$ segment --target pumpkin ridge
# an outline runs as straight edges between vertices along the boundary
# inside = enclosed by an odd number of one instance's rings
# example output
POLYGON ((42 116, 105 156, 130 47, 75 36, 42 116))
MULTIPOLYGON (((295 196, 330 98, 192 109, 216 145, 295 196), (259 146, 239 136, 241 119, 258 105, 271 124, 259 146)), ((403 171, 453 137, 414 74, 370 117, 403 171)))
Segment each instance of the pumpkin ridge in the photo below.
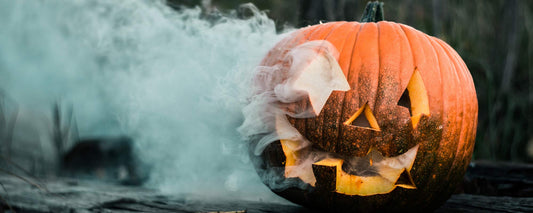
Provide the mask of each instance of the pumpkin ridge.
MULTIPOLYGON (((307 140, 321 142, 318 140, 321 140, 323 135, 324 127, 323 123, 324 121, 324 117, 323 113, 318 115, 318 116, 311 119, 303 119, 305 123, 306 135, 305 137, 307 140)), ((326 40, 327 42, 328 37, 333 34, 334 31, 338 29, 346 23, 342 22, 335 22, 335 24, 330 24, 333 25, 333 26, 327 30, 327 34, 323 35, 321 34, 316 36, 312 36, 312 40, 326 40)), ((324 141, 321 141, 322 144, 324 144, 324 141)))
MULTIPOLYGON (((413 64, 416 68, 419 65, 416 56, 416 51, 415 53, 416 48, 413 47, 413 42, 411 37, 410 39, 410 33, 407 32, 408 30, 413 34, 417 33, 415 32, 411 32, 411 28, 405 26, 401 24, 400 23, 400 27, 401 29, 404 34, 412 54, 413 64)), ((432 164, 427 161, 434 162, 435 160, 435 155, 434 153, 432 158, 430 155, 433 154, 428 151, 423 151, 425 152, 420 152, 420 157, 419 155, 417 159, 421 159, 422 161, 421 163, 420 161, 416 162, 415 160, 415 167, 417 163, 422 165, 422 167, 427 168, 429 168, 433 166, 432 164), (426 159, 430 158, 430 160, 426 159)), ((427 169, 419 176, 424 178, 417 178, 417 186, 422 187, 426 186, 429 181, 431 174, 428 172, 432 170, 431 169, 427 169)), ((426 144, 421 144, 421 148, 423 149, 427 149, 428 143, 427 141, 426 144)), ((414 71, 415 70, 413 66, 413 73, 414 71)), ((431 109, 430 107, 430 111, 431 113, 431 109)), ((412 72, 411 75, 413 74, 412 72)))
MULTIPOLYGON (((457 150, 454 152, 448 153, 452 156, 444 156, 444 158, 451 159, 456 159, 458 150, 458 144, 461 139, 459 136, 459 139, 455 128, 448 128, 448 126, 454 126, 457 122, 457 116, 444 116, 444 113, 449 114, 449 109, 445 106, 450 101, 442 101, 442 108, 443 112, 441 113, 442 121, 444 128, 442 132, 444 139, 439 144, 437 150, 441 150, 441 145, 454 148, 450 150, 457 150)), ((443 50, 435 47, 435 41, 438 38, 427 36, 430 46, 437 55, 439 73, 440 73, 442 81, 441 88, 442 86, 441 95, 443 99, 449 97, 445 94, 449 91, 446 88, 456 93, 457 89, 455 82, 460 82, 459 79, 455 79, 449 74, 445 77, 445 73, 441 71, 444 60, 448 60, 451 64, 455 64, 454 63, 443 50)), ((450 161, 452 162, 443 162, 442 166, 433 168, 431 174, 437 174, 442 177, 446 177, 447 180, 450 180, 450 172, 454 166, 455 160, 450 161)), ((457 108, 455 113, 458 113, 459 103, 464 106, 464 103, 457 100, 462 94, 462 90, 460 95, 455 95, 455 101, 451 102, 454 106, 448 106, 457 108)), ((436 185, 439 191, 448 188, 452 181, 447 181, 447 184, 440 184, 436 185)), ((456 73, 455 66, 450 64, 449 70, 453 70, 452 74, 456 73)), ((446 154, 448 149, 437 152, 446 154)), ((460 123, 464 123, 462 119, 460 123)))
MULTIPOLYGON (((439 49, 439 52, 443 55, 439 57, 444 60, 445 59, 449 61, 450 66, 448 70, 453 70, 449 75, 445 82, 452 82, 455 84, 449 86, 454 93, 456 92, 457 85, 460 81, 457 75, 455 66, 451 64, 455 63, 448 55, 441 46, 439 46, 436 38, 431 38, 431 44, 435 49, 439 49)), ((449 159, 456 159, 459 152, 458 149, 459 142, 461 139, 457 133, 457 129, 453 128, 451 129, 454 131, 449 134, 453 136, 453 140, 447 140, 455 142, 447 146, 453 147, 456 151, 451 153, 451 158, 449 159)), ((446 170, 440 170, 443 171, 449 171, 445 173, 445 178, 449 180, 453 177, 451 171, 455 166, 456 162, 454 161, 449 162, 447 166, 446 170)), ((454 103, 455 113, 460 113, 459 104, 464 104, 458 100, 459 96, 455 95, 454 103)), ((451 116, 450 125, 455 125, 459 122, 463 122, 456 120, 457 116, 451 116)), ((450 183, 444 184, 441 188, 445 187, 447 188, 450 183)), ((448 97, 444 95, 444 89, 442 97, 448 97)), ((447 109, 446 107, 442 109, 447 109)))
MULTIPOLYGON (((398 36, 395 32, 394 23, 382 21, 378 23, 378 41, 379 65, 379 71, 378 88, 376 93, 375 100, 377 106, 383 106, 383 104, 389 105, 388 109, 394 109, 389 107, 393 104, 397 103, 396 97, 399 92, 399 98, 404 90, 401 89, 401 84, 395 85, 400 91, 398 92, 394 91, 395 93, 391 95, 390 92, 390 88, 395 86, 389 85, 381 85, 384 84, 390 84, 395 82, 399 82, 400 75, 394 77, 394 81, 390 82, 390 78, 393 76, 392 74, 395 70, 397 75, 401 72, 401 65, 393 64, 391 69, 391 62, 387 63, 387 54, 391 55, 398 55, 397 51, 401 53, 401 44, 387 44, 389 38, 397 38, 398 36), (393 50, 391 46, 395 46, 397 47, 393 50), (384 89, 387 86, 389 90, 384 89), (394 54, 390 53, 394 51, 394 54)), ((377 107, 374 110, 376 114, 384 114, 377 107)), ((401 63, 402 61, 401 56, 399 61, 393 63, 401 63)))
MULTIPOLYGON (((474 144, 468 142, 472 140, 470 137, 472 136, 471 130, 473 132, 475 128, 470 122, 466 122, 466 127, 465 124, 465 120, 470 120, 472 119, 468 116, 472 113, 466 113, 471 111, 471 105, 469 96, 465 95, 462 97, 463 103, 462 119, 461 132, 461 137, 459 141, 459 146, 461 147, 460 152, 460 156, 461 164, 457 165, 464 167, 461 169, 462 173, 460 174, 456 174, 458 180, 461 178, 466 169, 467 164, 465 163, 465 159, 469 159, 471 151, 466 148, 469 144, 474 144), (462 135, 464 131, 464 136, 462 135)), ((452 52, 447 52, 453 60, 456 67, 456 71, 461 79, 461 83, 467 81, 465 70, 467 70, 466 68, 462 67, 455 56, 452 52)), ((470 91, 465 91, 466 87, 462 87, 461 90, 462 94, 468 94, 470 91)))
MULTIPOLYGON (((401 31, 403 35, 407 42, 409 49, 410 55, 413 55, 413 48, 409 37, 408 37, 406 32, 404 28, 403 29, 403 25, 399 24, 399 28, 401 31)), ((411 57, 413 65, 412 71, 409 72, 409 76, 412 76, 416 66, 416 61, 414 56, 411 57)), ((410 78, 406 84, 405 82, 405 88, 403 88, 403 84, 401 89, 406 89, 408 85, 410 78)), ((401 77, 400 79, 402 79, 401 77)))
MULTIPOLYGON (((470 129, 474 129, 469 126, 464 127, 464 121, 469 113, 466 113, 464 102, 462 105, 462 109, 461 113, 463 114, 462 118, 458 144, 457 145, 457 150, 456 157, 454 161, 452 169, 459 166, 466 166, 461 164, 467 157, 467 153, 469 150, 464 148, 466 142, 467 145, 471 139, 469 138, 470 134, 470 129)), ((461 67, 458 68, 457 60, 453 55, 448 49, 444 48, 447 55, 454 63, 454 69, 456 76, 457 74, 458 79, 461 83, 463 82, 464 72, 461 72, 461 67)), ((455 174, 449 178, 455 179, 462 174, 455 174)), ((465 93, 464 92, 464 86, 458 89, 461 90, 461 94, 465 93)), ((463 95, 462 100, 463 102, 467 101, 463 95)), ((467 168, 465 167, 463 171, 467 168)))
MULTIPOLYGON (((379 56, 379 47, 377 47, 379 40, 379 29, 376 23, 372 22, 365 24, 367 31, 370 30, 374 31, 375 29, 377 35, 375 39, 376 44, 369 44, 369 41, 365 40, 365 42, 361 44, 364 47, 368 45, 369 47, 376 46, 376 54, 371 54, 361 51, 365 51, 365 48, 359 48, 360 56, 365 58, 365 56, 377 61, 373 63, 369 63, 369 58, 362 59, 367 63, 361 63, 361 67, 359 70, 359 74, 357 80, 359 86, 357 89, 358 93, 362 93, 361 92, 360 88, 366 85, 370 85, 366 88, 370 90, 366 92, 374 92, 373 96, 365 95, 363 100, 360 94, 359 99, 359 103, 367 102, 370 109, 374 112, 375 105, 375 96, 377 93, 377 91, 372 91, 379 86, 379 73, 380 75, 379 64, 380 59, 379 56), (376 67, 370 67, 370 69, 365 66, 365 64, 373 65, 374 63, 377 64, 377 71, 374 71, 376 67), (368 80, 372 80, 377 79, 374 81, 366 82, 364 78, 368 80), (364 85, 360 82, 365 82, 364 85)), ((368 36, 370 37, 366 39, 374 39, 373 36, 368 36)), ((369 35, 369 31, 364 33, 369 35)))
MULTIPOLYGON (((320 122, 321 135, 320 140, 322 144, 328 144, 328 148, 329 147, 332 145, 334 145, 335 146, 331 148, 334 150, 336 150, 336 144, 338 143, 334 143, 327 141, 324 138, 326 134, 322 134, 325 131, 327 131, 327 129, 325 129, 330 127, 324 127, 325 119, 326 121, 327 117, 325 114, 320 115, 322 116, 321 119, 316 119, 321 121, 320 122)), ((340 60, 341 55, 340 54, 344 48, 346 41, 346 40, 349 36, 349 35, 344 39, 343 40, 343 44, 341 45, 342 49, 337 49, 337 50, 339 53, 339 58, 340 60)), ((344 27, 345 24, 348 25, 350 24, 347 21, 346 23, 338 27, 344 27)), ((332 94, 330 94, 330 98, 334 95, 332 91, 332 94)), ((327 40, 327 37, 323 39, 327 40)), ((333 32, 335 30, 332 30, 332 34, 333 32)), ((339 61, 339 60, 337 60, 337 64, 339 61)), ((329 35, 328 36, 329 38, 329 35)))
POLYGON ((376 90, 376 91, 372 100, 374 100, 374 105, 372 111, 374 114, 375 117, 378 113, 376 107, 378 102, 377 98, 380 91, 381 91, 380 87, 382 82, 383 75, 381 63, 382 63, 381 56, 380 42, 381 34, 380 27, 380 23, 376 23, 377 33, 377 37, 376 42, 378 59, 377 64, 377 77, 374 77, 378 79, 377 81, 376 90))
MULTIPOLYGON (((468 68, 465 63, 455 51, 452 52, 456 54, 452 54, 457 62, 458 66, 459 64, 463 71, 464 70, 463 74, 465 75, 466 79, 465 79, 470 89, 469 90, 470 97, 469 100, 471 101, 470 108, 469 112, 476 112, 472 114, 469 113, 468 115, 471 115, 474 122, 471 124, 472 128, 470 128, 471 133, 469 135, 474 138, 470 140, 475 141, 476 131, 478 119, 478 102, 476 93, 476 89, 474 83, 473 78, 468 69, 468 68)), ((468 155, 472 155, 475 143, 473 142, 472 143, 468 143, 469 146, 468 155)), ((450 51, 454 50, 448 45, 446 45, 450 51)), ((466 170, 467 166, 466 164, 464 168, 466 170)), ((463 88, 466 89, 467 87, 463 88)))
MULTIPOLYGON (((396 95, 395 102, 398 103, 402 97, 403 93, 408 91, 407 89, 411 80, 415 68, 413 55, 409 41, 400 24, 392 22, 387 22, 390 23, 395 35, 398 39, 399 49, 397 53, 400 57, 398 68, 399 69, 396 76, 397 82, 399 82, 399 90, 396 95), (403 80, 407 78, 407 81, 403 80)), ((410 129, 408 134, 412 135, 410 139, 414 141, 414 137, 412 137, 414 131, 410 129)), ((411 117, 411 109, 406 109, 408 110, 407 115, 411 117)), ((412 123, 412 120, 406 121, 412 123)), ((398 110, 398 114, 402 113, 398 110)))
MULTIPOLYGON (((398 87, 401 89, 397 93, 398 100, 400 100, 403 93, 407 87, 408 83, 404 84, 406 85, 406 88, 403 88, 402 79, 402 73, 404 62, 404 60, 399 60, 399 69, 397 74, 397 78, 400 85, 398 87)), ((401 38, 401 35, 399 35, 398 28, 400 26, 396 25, 391 26, 394 30, 395 35, 401 38)), ((399 47, 399 55, 400 53, 400 56, 403 51, 403 44, 402 46, 400 42, 399 47)), ((400 28, 401 30, 401 27, 400 28)), ((401 42, 401 39, 400 40, 401 42)))
MULTIPOLYGON (((295 119, 288 117, 289 121, 296 127, 302 136, 306 136, 308 134, 307 131, 307 124, 306 119, 295 119)), ((314 37, 319 33, 324 30, 329 30, 335 26, 337 24, 331 23, 326 23, 326 25, 330 28, 325 29, 316 27, 312 27, 312 31, 307 34, 306 39, 303 41, 295 45, 297 46, 315 39, 312 38, 314 37)), ((304 101, 300 104, 302 104, 304 108, 306 108, 307 102, 304 101)), ((331 32, 328 32, 328 36, 329 34, 331 32)))
MULTIPOLYGON (((410 32, 420 46, 420 51, 423 53, 418 59, 425 59, 420 61, 426 62, 430 59, 436 60, 435 63, 438 63, 438 57, 434 49, 427 47, 427 44, 431 42, 429 42, 429 36, 415 29, 411 28, 410 32), (427 52, 431 50, 433 52, 427 52)), ((422 63, 418 60, 415 54, 414 60, 418 62, 414 65, 419 68, 421 76, 423 80, 425 85, 432 85, 432 83, 437 83, 442 85, 443 81, 440 75, 433 75, 437 73, 430 69, 426 70, 421 66, 426 63, 422 63), (431 80, 435 80, 437 82, 432 82, 431 80)), ((439 102, 443 102, 439 98, 442 93, 434 94, 437 92, 430 92, 437 88, 442 90, 442 87, 437 87, 432 90, 428 90, 428 94, 430 109, 430 115, 434 110, 436 106, 441 106, 439 102)), ((408 26, 402 25, 402 29, 403 28, 408 26)), ((437 111, 439 113, 443 113, 438 111, 437 111)))
MULTIPOLYGON (((461 60, 459 55, 448 45, 444 41, 440 41, 441 46, 443 46, 446 51, 450 56, 463 71, 461 73, 465 78, 465 83, 469 84, 468 87, 463 87, 463 90, 468 89, 468 94, 470 94, 469 99, 472 103, 469 108, 469 112, 476 112, 471 116, 474 122, 470 125, 474 128, 470 128, 471 133, 469 135, 475 138, 475 133, 476 135, 475 128, 477 127, 478 117, 477 109, 478 107, 478 103, 476 93, 476 91, 472 77, 468 71, 466 64, 461 60)), ((469 143, 469 150, 464 150, 470 153, 474 147, 474 143, 469 143)), ((466 164, 465 167, 466 170, 466 164)))
MULTIPOLYGON (((434 186, 439 187, 439 185, 447 185, 434 183, 441 178, 438 178, 441 176, 442 166, 439 162, 440 156, 443 153, 440 151, 441 145, 448 143, 448 139, 444 133, 444 128, 447 128, 451 125, 446 123, 444 114, 445 112, 442 98, 445 81, 442 77, 440 62, 437 52, 431 44, 430 37, 424 34, 419 31, 415 31, 420 41, 422 47, 427 47, 422 49, 425 58, 433 57, 432 58, 437 61, 431 62, 434 64, 438 64, 438 66, 434 66, 435 68, 434 73, 438 73, 438 75, 431 75, 433 79, 438 78, 438 85, 432 89, 438 88, 442 91, 435 96, 442 99, 432 102, 434 108, 438 105, 441 110, 435 113, 439 113, 440 120, 442 123, 441 125, 443 128, 439 133, 441 135, 439 136, 440 140, 433 146, 435 146, 432 151, 436 154, 428 161, 431 166, 428 169, 431 175, 431 178, 434 174, 437 178, 433 178, 428 179, 425 185, 430 186, 434 186), (440 89, 438 86, 440 84, 440 89)), ((438 115, 432 115, 434 117, 438 115)), ((428 72, 425 73, 428 75, 428 72)))
MULTIPOLYGON (((435 150, 437 154, 436 158, 434 158, 431 164, 434 166, 430 169, 430 174, 441 176, 442 174, 438 171, 443 171, 443 167, 439 164, 433 162, 437 162, 439 157, 438 155, 443 154, 440 150, 442 142, 446 144, 449 142, 446 137, 444 129, 440 131, 441 135, 440 138, 442 139, 436 145, 435 150)), ((430 50, 432 50, 436 63, 440 66, 434 66, 439 70, 437 71, 440 75, 440 82, 441 89, 439 97, 443 98, 444 92, 444 84, 448 81, 444 81, 443 74, 441 71, 441 66, 438 54, 431 41, 432 39, 430 36, 420 35, 421 39, 426 41, 426 44, 429 43, 430 50)), ((445 122, 449 120, 444 115, 445 111, 444 102, 446 101, 441 101, 441 107, 440 118, 443 124, 443 128, 447 128, 448 124, 445 122)), ((447 184, 434 184, 433 182, 439 178, 434 179, 430 179, 427 184, 432 186, 436 185, 438 187, 447 184)))
MULTIPOLYGON (((379 66, 379 82, 375 98, 375 110, 374 110, 376 117, 380 116, 379 120, 382 124, 385 129, 388 122, 402 118, 404 114, 400 113, 397 103, 403 91, 400 82, 401 65, 398 64, 403 61, 403 57, 397 57, 401 51, 402 46, 401 42, 393 42, 400 39, 395 27, 397 24, 383 21, 378 23, 378 27, 379 31, 378 36, 379 66)), ((395 150, 400 150, 396 143, 393 143, 394 139, 389 140, 385 140, 380 144, 375 144, 380 147, 387 147, 389 150, 379 150, 388 156, 394 156, 396 152, 395 150), (389 144, 386 146, 383 144, 389 144)), ((401 137, 402 128, 394 128, 389 130, 384 129, 382 137, 387 137, 394 138, 401 137)))
MULTIPOLYGON (((351 29, 349 34, 348 32, 344 39, 342 39, 343 43, 340 45, 341 49, 338 49, 339 54, 339 58, 337 61, 341 66, 340 61, 342 56, 341 52, 342 53, 347 45, 346 44, 351 36, 353 32, 357 31, 358 34, 359 30, 359 29, 350 22, 346 22, 342 27, 346 27, 351 29)), ((336 135, 336 134, 331 134, 330 131, 337 131, 337 133, 340 128, 338 123, 336 127, 325 126, 322 131, 323 133, 321 138, 319 139, 323 142, 321 143, 326 143, 333 144, 335 147, 332 147, 333 150, 336 150, 336 144, 338 144, 334 141, 337 141, 338 135, 332 143, 330 140, 329 142, 327 137, 330 135, 336 135), (328 134, 324 134, 324 132, 328 132, 328 134)), ((324 111, 321 123, 326 123, 329 117, 327 116, 329 116, 328 112, 333 111, 331 112, 336 112, 336 110, 324 110, 324 111)), ((337 94, 333 92, 332 92, 330 96, 330 98, 337 98, 337 94)), ((334 118, 339 117, 338 115, 333 115, 332 117, 334 118)), ((344 69, 342 73, 345 73, 344 69)), ((346 72, 345 76, 346 78, 346 74, 349 72, 346 72)), ((349 64, 348 67, 349 69, 349 64)), ((342 65, 341 68, 342 70, 342 65)))
POLYGON ((325 25, 325 26, 321 28, 316 28, 319 30, 314 31, 314 33, 310 35, 308 41, 319 40, 325 40, 325 38, 331 34, 331 32, 343 24, 339 23, 340 22, 331 22, 329 23, 324 23, 321 25, 325 25), (319 32, 323 32, 325 35, 319 35, 313 34, 319 32))
MULTIPOLYGON (((348 91, 343 93, 342 104, 340 112, 340 119, 337 119, 338 130, 335 145, 336 145, 335 150, 337 153, 339 150, 340 139, 343 132, 343 129, 341 125, 343 125, 344 115, 346 110, 347 98, 348 91)), ((355 71, 353 71, 352 66, 353 57, 361 30, 364 26, 364 23, 359 23, 358 26, 357 32, 352 46, 352 51, 351 51, 349 64, 346 78, 347 78, 348 82, 351 83, 349 80, 355 71)), ((350 83, 350 87, 352 90, 357 87, 351 84, 350 83)))
MULTIPOLYGON (((459 82, 462 82, 466 79, 462 78, 464 77, 464 72, 461 72, 461 67, 456 67, 458 66, 456 58, 454 57, 452 53, 445 49, 446 53, 450 59, 451 60, 454 62, 454 69, 458 78, 459 82)), ((463 104, 462 111, 463 113, 467 111, 466 109, 465 111, 465 107, 463 104)), ((464 87, 461 87, 461 92, 463 93, 464 91, 464 87)), ((463 125, 461 125, 461 131, 463 131, 463 125)), ((461 134, 461 138, 464 138, 463 135, 464 134, 461 134)), ((465 137, 468 136, 466 133, 464 135, 465 137)), ((465 118, 465 116, 463 116, 463 121, 465 118)), ((464 100, 466 97, 462 99, 464 100)), ((464 145, 464 142, 463 143, 464 145)))
MULTIPOLYGON (((357 41, 354 47, 354 52, 352 58, 355 61, 350 71, 354 74, 349 78, 349 82, 357 84, 353 88, 347 95, 348 101, 344 104, 345 109, 341 117, 341 121, 346 121, 359 109, 366 103, 371 111, 374 112, 375 104, 375 96, 377 92, 379 72, 378 67, 379 66, 378 44, 378 38, 376 34, 378 30, 376 23, 364 23, 357 41)), ((350 154, 358 156, 364 155, 370 147, 376 140, 363 140, 359 137, 346 138, 345 135, 353 134, 352 131, 358 131, 357 135, 379 135, 373 131, 356 130, 352 127, 343 125, 342 127, 343 131, 341 135, 341 140, 337 147, 338 153, 350 154), (349 144, 357 143, 356 148, 349 144)))
MULTIPOLYGON (((412 56, 412 53, 410 45, 407 38, 400 25, 395 23, 391 23, 394 25, 392 25, 395 30, 395 32, 400 39, 400 53, 402 60, 400 60, 400 64, 399 67, 400 69, 398 73, 398 77, 400 84, 399 89, 400 87, 400 91, 398 91, 397 98, 399 100, 404 91, 407 89, 410 80, 407 76, 405 79, 409 79, 407 82, 404 82, 404 78, 403 76, 405 71, 404 70, 404 64, 408 61, 403 58, 408 57, 412 60, 409 61, 413 64, 414 64, 414 60, 412 56), (407 48, 404 49, 404 45, 402 45, 402 38, 405 38, 405 41, 407 41, 407 48), (407 52, 410 54, 402 55, 403 52, 407 52)), ((411 77, 412 75, 413 74, 408 71, 407 75, 409 73, 411 77)), ((406 70, 414 71, 414 70, 410 68, 406 70)), ((414 65, 411 67, 415 67, 414 65)))
MULTIPOLYGON (((451 63, 449 70, 453 70, 451 74, 451 81, 449 79, 445 82, 458 82, 453 87, 453 92, 459 92, 457 89, 457 84, 461 83, 461 81, 457 73, 457 69, 455 65, 456 62, 450 57, 443 47, 438 44, 438 39, 432 39, 431 43, 435 49, 439 48, 443 53, 442 59, 447 59, 451 63), (434 46, 437 45, 437 47, 434 46)), ((456 152, 451 154, 453 154, 451 159, 457 159, 460 153, 459 144, 462 139, 455 128, 452 129, 455 130, 451 134, 457 139, 451 141, 456 141, 452 146, 456 152)), ((464 112, 460 109, 460 104, 462 109, 462 106, 465 104, 459 100, 459 96, 455 95, 455 103, 454 107, 455 107, 456 113, 464 112)), ((448 173, 447 171, 446 178, 451 180, 452 176, 451 170, 457 165, 455 160, 450 163, 449 168, 447 168, 448 173)), ((463 120, 458 121, 457 116, 453 116, 453 122, 451 122, 451 125, 455 125, 460 122, 462 126, 463 120)), ((462 87, 459 93, 463 94, 462 87)), ((444 94, 443 97, 447 97, 444 94)))

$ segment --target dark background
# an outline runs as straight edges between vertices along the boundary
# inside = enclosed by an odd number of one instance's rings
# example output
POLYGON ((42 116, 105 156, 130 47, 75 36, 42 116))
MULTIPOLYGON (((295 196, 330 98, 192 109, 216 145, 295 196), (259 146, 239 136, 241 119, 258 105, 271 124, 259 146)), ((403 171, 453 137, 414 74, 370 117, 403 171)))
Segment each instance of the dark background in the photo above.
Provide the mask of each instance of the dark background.
MULTIPOLYGON (((489 1, 475 0, 471 1, 453 0, 403 0, 399 1, 384 1, 385 20, 407 24, 430 35, 440 38, 452 46, 465 61, 474 79, 479 103, 479 116, 474 159, 479 160, 489 160, 523 162, 533 162, 533 92, 533 75, 531 70, 533 60, 533 1, 523 0, 495 0, 489 1)), ((358 21, 368 0, 299 0, 295 1, 275 0, 268 1, 260 0, 247 1, 243 0, 169 0, 168 4, 175 8, 200 6, 206 14, 219 11, 226 12, 238 9, 240 4, 251 2, 275 21, 278 31, 293 27, 299 27, 337 20, 358 21)))
MULTIPOLYGON (((397 0, 384 2, 385 20, 406 24, 443 40, 452 46, 467 64, 475 82, 479 104, 479 118, 474 156, 475 163, 470 164, 464 179, 453 196, 436 212, 476 212, 501 211, 532 212, 533 143, 533 74, 531 69, 533 62, 533 0, 397 0)), ((18 121, 19 111, 18 105, 11 100, 8 93, 0 88, 0 186, 0 212, 9 209, 13 212, 104 211, 126 210, 144 212, 178 211, 195 212, 233 211, 252 212, 302 212, 303 208, 266 202, 251 202, 229 196, 233 201, 227 202, 215 196, 214 203, 188 194, 167 197, 145 188, 131 187, 141 185, 153 174, 151 162, 143 162, 135 153, 135 135, 116 136, 96 135, 92 138, 80 139, 72 105, 58 101, 48 113, 26 114, 25 121, 43 129, 31 129, 32 125, 18 121), (17 141, 13 138, 32 134, 40 136, 52 131, 51 146, 33 138, 17 141), (128 186, 120 186, 116 184, 98 184, 82 179, 97 179, 128 186), (46 175, 53 175, 43 180, 39 178, 46 175), (20 134, 14 135, 16 125, 20 134)), ((367 0, 251 0, 275 22, 278 33, 299 27, 337 20, 359 21, 367 0)), ((186 7, 198 7, 202 9, 202 17, 216 22, 218 16, 234 16, 243 20, 255 14, 240 5, 250 0, 166 0, 168 5, 177 10, 186 7)), ((200 173, 200 177, 209 180, 228 178, 227 168, 233 168, 229 161, 213 162, 219 159, 225 160, 230 158, 209 156, 209 160, 191 166, 212 164, 216 166, 197 169, 172 167, 169 180, 173 186, 188 188, 173 181, 189 171, 210 170, 206 173, 200 173), (215 176, 210 179, 201 175, 215 176)), ((54 4, 27 4, 21 6, 30 6, 28 14, 40 14, 30 9, 61 14, 52 9, 54 4)), ((256 196, 257 192, 254 184, 235 192, 248 199, 246 192, 256 196)), ((58 38, 70 37, 41 29, 34 32, 47 32, 49 37, 58 38)), ((204 147, 186 157, 220 149, 204 147)), ((186 154, 187 148, 176 151, 166 147, 168 154, 186 154)), ((104 24, 124 21, 106 18, 104 24)), ((42 15, 47 23, 52 20, 48 14, 42 15)), ((214 192, 226 186, 221 184, 213 188, 214 192)), ((175 163, 178 158, 171 156, 169 162, 175 163)), ((124 36, 116 36, 118 44, 124 36)), ((23 28, 24 33, 34 31, 23 28)), ((35 108, 46 108, 50 106, 35 106, 35 108)), ((37 20, 36 17, 21 20, 37 20)), ((235 171, 247 171, 239 167, 235 171)), ((159 166, 165 168, 164 160, 159 166)), ((60 22, 62 24, 81 22, 60 22)), ((124 17, 119 12, 117 18, 124 17)))

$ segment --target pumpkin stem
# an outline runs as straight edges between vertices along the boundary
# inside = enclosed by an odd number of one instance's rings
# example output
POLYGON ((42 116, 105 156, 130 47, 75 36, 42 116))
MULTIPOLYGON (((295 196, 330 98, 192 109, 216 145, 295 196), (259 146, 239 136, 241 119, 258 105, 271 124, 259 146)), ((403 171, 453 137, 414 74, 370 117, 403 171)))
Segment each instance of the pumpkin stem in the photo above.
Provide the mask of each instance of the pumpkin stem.
POLYGON ((373 2, 368 2, 365 9, 360 22, 375 22, 384 21, 383 2, 375 1, 373 2))

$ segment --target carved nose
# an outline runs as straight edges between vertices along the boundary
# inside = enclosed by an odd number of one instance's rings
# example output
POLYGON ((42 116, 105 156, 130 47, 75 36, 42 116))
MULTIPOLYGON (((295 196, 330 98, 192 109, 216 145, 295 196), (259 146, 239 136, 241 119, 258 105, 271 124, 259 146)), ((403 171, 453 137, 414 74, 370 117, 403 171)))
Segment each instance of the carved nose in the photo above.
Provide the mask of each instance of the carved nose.
POLYGON ((368 128, 373 130, 380 131, 380 128, 375 117, 372 112, 367 103, 365 103, 362 107, 358 108, 360 109, 354 113, 349 119, 344 122, 344 125, 350 125, 359 127, 368 128))

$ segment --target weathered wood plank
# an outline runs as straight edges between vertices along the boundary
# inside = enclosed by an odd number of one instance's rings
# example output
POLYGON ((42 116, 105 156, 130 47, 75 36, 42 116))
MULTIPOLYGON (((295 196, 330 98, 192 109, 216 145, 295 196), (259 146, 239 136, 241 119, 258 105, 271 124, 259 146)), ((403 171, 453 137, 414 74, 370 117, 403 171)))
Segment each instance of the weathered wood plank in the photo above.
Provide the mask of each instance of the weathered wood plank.
POLYGON ((495 162, 479 161, 470 164, 459 192, 469 194, 475 194, 493 196, 531 197, 533 197, 533 164, 523 164, 504 162, 495 162))
MULTIPOLYGON (((253 201, 233 200, 224 200, 208 201, 197 199, 187 195, 175 196, 162 195, 156 191, 140 187, 123 186, 107 183, 59 178, 42 180, 42 185, 46 186, 44 190, 15 177, 7 175, 0 175, 0 194, 2 198, 0 211, 12 208, 17 212, 172 212, 278 212, 293 213, 312 212, 312 210, 295 205, 253 201)), ((458 191, 473 194, 455 194, 440 208, 435 212, 533 212, 533 198, 531 194, 533 182, 533 165, 498 164, 479 162, 470 166, 462 186, 458 191)))
POLYGON ((435 212, 504 212, 533 212, 533 198, 531 197, 526 198, 522 197, 507 197, 485 196, 481 195, 461 194, 455 194, 440 208, 435 212))

